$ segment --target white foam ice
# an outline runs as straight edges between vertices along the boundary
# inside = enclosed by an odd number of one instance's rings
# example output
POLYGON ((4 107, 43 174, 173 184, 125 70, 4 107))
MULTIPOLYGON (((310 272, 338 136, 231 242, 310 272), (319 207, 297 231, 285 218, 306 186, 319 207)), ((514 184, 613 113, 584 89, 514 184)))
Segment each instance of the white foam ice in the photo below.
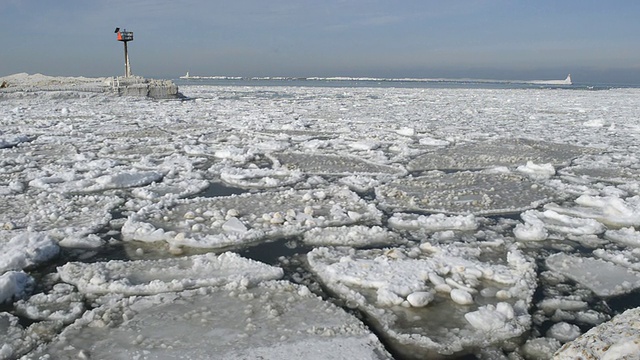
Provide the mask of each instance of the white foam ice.
POLYGON ((107 262, 89 263, 70 262, 58 268, 59 275, 62 280, 77 287, 80 292, 94 294, 101 294, 114 293, 128 295, 144 295, 179 291, 207 286, 222 286, 229 283, 236 282, 248 286, 266 280, 280 279, 283 275, 282 269, 244 258, 234 253, 224 253, 220 255, 209 253, 201 255, 193 255, 188 257, 151 260, 123 261, 112 260, 107 262))
POLYGON ((286 282, 265 282, 250 288, 236 285, 219 288, 202 288, 198 290, 124 298, 89 311, 48 344, 27 355, 24 359, 36 359, 42 356, 61 358, 174 358, 209 359, 213 356, 226 359, 266 358, 271 359, 369 359, 373 360, 392 359, 380 343, 361 322, 341 309, 312 294, 307 288, 286 282))

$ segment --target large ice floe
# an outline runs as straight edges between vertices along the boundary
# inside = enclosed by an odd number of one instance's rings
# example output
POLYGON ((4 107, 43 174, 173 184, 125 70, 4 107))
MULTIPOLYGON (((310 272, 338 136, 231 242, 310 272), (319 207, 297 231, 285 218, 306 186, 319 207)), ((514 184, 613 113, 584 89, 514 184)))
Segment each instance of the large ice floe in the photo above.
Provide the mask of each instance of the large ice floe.
POLYGON ((408 358, 437 358, 449 355, 462 355, 474 348, 485 346, 490 347, 519 336, 529 329, 531 319, 528 311, 536 284, 535 266, 524 257, 515 247, 506 249, 501 245, 461 245, 435 246, 425 242, 420 247, 357 251, 344 249, 318 248, 308 254, 308 260, 312 270, 328 288, 352 307, 362 310, 389 342, 396 344, 396 350, 408 358), (431 323, 441 323, 439 327, 430 327, 431 323))
MULTIPOLYGON (((64 79, 33 76, 30 87, 0 91, 0 359, 116 358, 121 359, 209 358, 242 359, 546 359, 555 358, 613 359, 636 358, 640 283, 640 92, 636 89, 485 89, 405 87, 291 86, 181 85, 187 100, 160 100, 87 92, 50 83, 64 79)), ((67 79, 73 83, 89 85, 96 79, 67 79)))

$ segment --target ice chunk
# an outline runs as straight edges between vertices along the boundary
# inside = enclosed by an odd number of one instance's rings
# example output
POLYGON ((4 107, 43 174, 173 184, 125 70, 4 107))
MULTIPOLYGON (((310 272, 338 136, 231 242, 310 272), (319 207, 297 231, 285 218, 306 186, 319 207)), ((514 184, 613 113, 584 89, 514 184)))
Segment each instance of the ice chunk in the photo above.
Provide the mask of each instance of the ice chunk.
POLYGON ((23 134, 13 135, 4 134, 0 131, 0 149, 5 148, 7 148, 15 146, 21 143, 27 142, 32 140, 33 139, 28 136, 23 134))
POLYGON ((560 348, 562 344, 558 341, 554 339, 545 338, 528 339, 521 349, 525 359, 532 360, 544 360, 551 359, 554 353, 560 348))
POLYGON ((76 292, 72 285, 65 284, 56 284, 48 294, 41 293, 33 295, 26 300, 20 300, 15 304, 16 312, 20 315, 27 318, 40 321, 45 320, 56 321, 60 321, 65 324, 69 324, 81 316, 85 312, 84 297, 82 294, 76 292))
POLYGON ((303 288, 287 282, 267 282, 251 289, 231 287, 211 288, 141 297, 126 298, 94 309, 68 327, 50 343, 29 354, 25 359, 36 359, 45 354, 54 358, 76 358, 84 355, 93 358, 178 358, 201 359, 215 357, 227 359, 326 359, 363 359, 378 360, 391 358, 377 339, 359 320, 329 302, 323 301, 303 288))
POLYGON ((605 238, 623 246, 627 246, 635 248, 640 248, 640 231, 636 231, 633 227, 627 227, 616 230, 607 230, 604 235, 605 238))
POLYGON ((389 226, 394 229, 407 230, 417 230, 421 229, 429 231, 457 230, 466 231, 476 230, 478 227, 478 221, 475 216, 471 214, 467 215, 449 216, 442 214, 434 214, 429 216, 412 214, 396 213, 388 219, 389 226))
POLYGON ((37 325, 33 325, 27 329, 24 329, 19 323, 19 319, 7 312, 0 312, 0 359, 16 359, 29 351, 39 343, 40 337, 37 330, 41 331, 45 329, 36 329, 37 325))
POLYGON ((222 230, 226 232, 246 233, 247 232, 247 228, 246 227, 237 217, 233 216, 228 219, 222 226, 222 230))
POLYGON ((0 261, 0 274, 10 270, 21 270, 50 260, 57 256, 59 252, 59 245, 49 236, 42 233, 32 232, 6 231, 0 230, 0 261))
POLYGON ((551 256, 546 259, 546 265, 552 270, 568 277, 593 291, 597 296, 608 297, 624 294, 640 288, 640 273, 628 269, 603 260, 575 256, 562 253, 558 253, 551 256))
POLYGON ((8 271, 0 275, 0 305, 6 302, 10 302, 15 299, 19 299, 23 298, 29 294, 33 288, 35 282, 33 278, 27 274, 21 271, 8 271))
POLYGON ((578 206, 569 208, 565 207, 561 207, 555 204, 547 204, 545 207, 558 213, 592 219, 594 219, 606 225, 614 227, 640 226, 640 196, 635 196, 624 199, 616 196, 605 196, 605 197, 586 195, 582 195, 574 201, 578 206))
POLYGON ((27 193, 10 196, 5 196, 0 205, 0 223, 14 223, 18 229, 25 228, 40 232, 45 232, 56 240, 60 240, 70 235, 77 236, 82 236, 97 232, 109 223, 111 219, 111 210, 122 203, 122 199, 114 196, 102 196, 88 195, 66 196, 56 193, 39 193, 35 195, 31 193, 27 193))
POLYGON ((635 359, 640 352, 640 308, 636 308, 628 310, 609 321, 593 328, 573 341, 566 344, 559 350, 555 354, 553 358, 558 360, 583 358, 584 359, 605 359, 609 360, 620 359, 635 359))
POLYGON ((75 285, 82 293, 96 293, 100 294, 115 293, 130 295, 153 294, 171 291, 178 291, 206 286, 221 286, 229 283, 236 282, 251 285, 265 280, 278 279, 284 275, 282 269, 244 258, 234 253, 224 253, 218 256, 209 253, 202 255, 194 255, 189 257, 157 260, 115 261, 92 263, 78 263, 70 262, 58 268, 61 279, 66 282, 75 285))
POLYGON ((581 334, 580 328, 576 325, 571 324, 564 322, 559 322, 552 325, 546 333, 547 337, 556 339, 562 343, 565 343, 573 340, 580 336, 581 334))
POLYGON ((543 180, 548 179, 555 175, 556 172, 554 166, 551 164, 536 164, 530 161, 528 161, 526 165, 522 166, 518 166, 516 170, 521 173, 535 180, 543 180))
POLYGON ((514 316, 514 311, 510 304, 501 301, 497 306, 491 305, 481 306, 475 311, 469 312, 464 315, 466 320, 475 328, 482 331, 492 332, 501 331, 507 332, 512 331, 517 331, 517 329, 508 330, 507 328, 512 325, 510 320, 512 320, 514 316))
POLYGON ((519 240, 544 240, 548 235, 548 231, 557 232, 563 234, 575 235, 579 236, 584 235, 600 234, 604 232, 606 228, 603 224, 593 219, 587 219, 580 217, 575 217, 561 214, 553 210, 546 210, 542 212, 535 210, 529 210, 520 215, 526 224, 516 226, 514 233, 519 240))

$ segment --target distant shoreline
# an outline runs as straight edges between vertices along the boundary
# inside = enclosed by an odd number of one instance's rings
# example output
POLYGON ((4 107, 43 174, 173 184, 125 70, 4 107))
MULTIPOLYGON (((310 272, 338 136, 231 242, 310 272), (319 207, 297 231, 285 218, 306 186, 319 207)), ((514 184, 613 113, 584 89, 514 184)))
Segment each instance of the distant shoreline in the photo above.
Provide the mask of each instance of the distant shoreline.
POLYGON ((520 84, 543 85, 560 85, 567 86, 573 84, 570 73, 565 79, 559 80, 497 80, 493 79, 451 78, 385 78, 363 77, 267 77, 247 77, 225 76, 191 76, 188 71, 185 75, 178 77, 184 80, 247 80, 251 81, 264 80, 272 80, 285 81, 289 80, 304 81, 350 81, 373 82, 414 82, 437 83, 458 83, 501 84, 520 84))

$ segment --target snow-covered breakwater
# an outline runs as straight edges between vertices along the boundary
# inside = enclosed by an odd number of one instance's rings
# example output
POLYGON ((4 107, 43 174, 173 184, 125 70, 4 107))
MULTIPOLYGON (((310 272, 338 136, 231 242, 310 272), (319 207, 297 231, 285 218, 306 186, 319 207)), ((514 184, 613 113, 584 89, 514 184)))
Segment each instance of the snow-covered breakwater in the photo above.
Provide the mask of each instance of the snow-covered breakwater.
POLYGON ((125 96, 143 96, 160 99, 171 98, 177 98, 183 96, 178 92, 178 88, 171 80, 146 79, 138 76, 126 78, 122 77, 93 78, 77 77, 55 77, 38 74, 30 75, 25 73, 21 73, 0 78, 0 97, 4 94, 11 94, 22 95, 32 93, 52 92, 61 93, 110 93, 125 96))
POLYGON ((27 96, 1 96, 0 108, 0 358, 173 358, 364 359, 479 358, 483 359, 614 358, 637 352, 638 294, 640 287, 640 146, 640 91, 636 89, 601 91, 525 89, 455 89, 186 86, 182 89, 192 101, 164 101, 99 93, 83 96, 34 91, 27 96))

